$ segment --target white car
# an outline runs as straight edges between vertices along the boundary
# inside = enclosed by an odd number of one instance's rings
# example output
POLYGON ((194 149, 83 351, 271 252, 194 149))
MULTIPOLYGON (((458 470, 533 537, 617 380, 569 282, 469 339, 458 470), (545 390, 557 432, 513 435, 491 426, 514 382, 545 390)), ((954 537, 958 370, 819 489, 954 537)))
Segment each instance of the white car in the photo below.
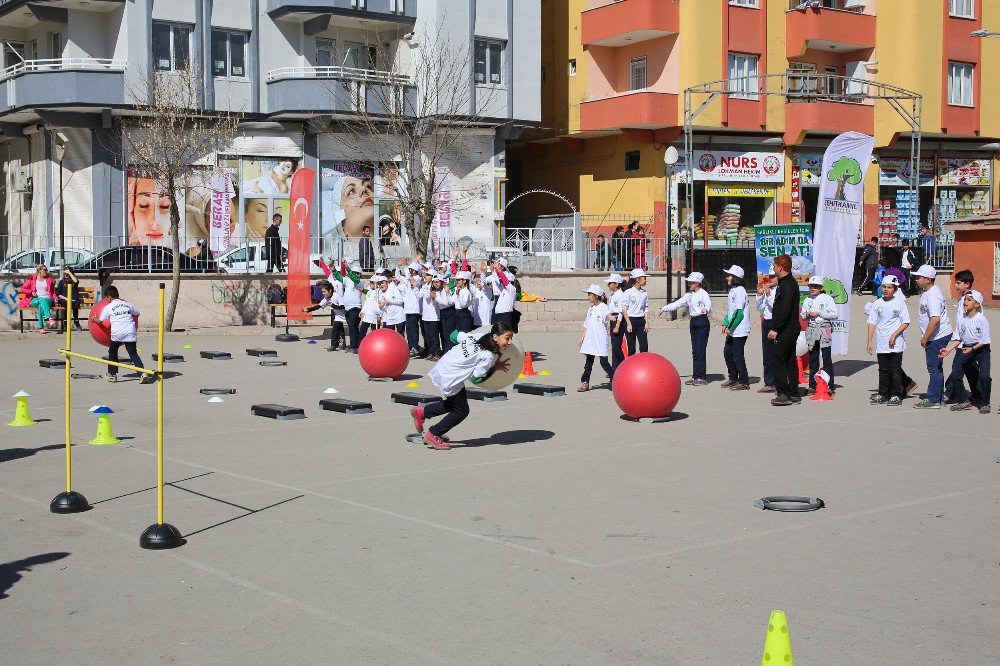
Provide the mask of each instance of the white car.
MULTIPOLYGON (((31 249, 17 253, 0 263, 0 273, 33 274, 38 264, 45 264, 51 272, 56 271, 60 265, 60 252, 58 248, 40 248, 31 249)), ((94 254, 87 250, 72 248, 65 248, 65 255, 66 265, 72 267, 80 265, 94 258, 94 254)))
MULTIPOLYGON (((264 273, 267 268, 267 258, 263 242, 255 242, 241 245, 218 254, 215 259, 220 271, 226 273, 264 273)), ((287 248, 282 247, 282 266, 287 269, 287 248)), ((313 262, 322 256, 314 253, 310 258, 310 266, 315 273, 313 262)))

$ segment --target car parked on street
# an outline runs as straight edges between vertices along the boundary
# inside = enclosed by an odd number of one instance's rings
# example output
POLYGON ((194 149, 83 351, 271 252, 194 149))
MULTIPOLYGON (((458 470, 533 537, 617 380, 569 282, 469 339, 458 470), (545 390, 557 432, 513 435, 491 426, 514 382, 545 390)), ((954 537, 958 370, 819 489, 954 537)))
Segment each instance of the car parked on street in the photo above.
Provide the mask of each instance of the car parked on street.
MULTIPOLYGON (((173 267, 173 255, 171 249, 158 246, 124 246, 106 250, 90 260, 75 268, 78 273, 95 272, 103 268, 120 273, 126 272, 137 273, 147 272, 158 273, 170 273, 173 267)), ((205 261, 193 259, 183 252, 180 256, 180 271, 184 273, 216 272, 217 268, 215 261, 205 261)))
MULTIPOLYGON (((36 248, 17 253, 0 263, 0 273, 33 274, 38 264, 45 264, 51 272, 57 270, 60 265, 60 252, 58 248, 36 248)), ((66 266, 75 267, 94 258, 94 254, 87 250, 72 248, 65 248, 65 255, 66 266)))

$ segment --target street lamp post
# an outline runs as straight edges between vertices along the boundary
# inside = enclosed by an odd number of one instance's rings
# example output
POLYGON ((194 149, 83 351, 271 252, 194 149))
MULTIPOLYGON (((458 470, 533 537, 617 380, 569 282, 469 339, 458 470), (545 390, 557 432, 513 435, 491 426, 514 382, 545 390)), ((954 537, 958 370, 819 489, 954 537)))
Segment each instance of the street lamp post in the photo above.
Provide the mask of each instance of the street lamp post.
MULTIPOLYGON (((64 199, 63 162, 68 144, 68 140, 66 136, 60 132, 56 132, 54 136, 53 146, 53 150, 59 166, 59 235, 60 279, 64 279, 66 266, 65 261, 65 218, 64 199)), ((66 305, 68 310, 69 304, 66 305)))
MULTIPOLYGON (((671 196, 671 179, 673 172, 673 168, 679 158, 677 149, 673 146, 668 146, 665 151, 664 157, 665 171, 665 209, 667 244, 667 255, 666 259, 667 275, 667 299, 668 303, 673 301, 673 276, 672 253, 673 244, 672 239, 671 196)), ((672 318, 676 315, 672 314, 672 318)))

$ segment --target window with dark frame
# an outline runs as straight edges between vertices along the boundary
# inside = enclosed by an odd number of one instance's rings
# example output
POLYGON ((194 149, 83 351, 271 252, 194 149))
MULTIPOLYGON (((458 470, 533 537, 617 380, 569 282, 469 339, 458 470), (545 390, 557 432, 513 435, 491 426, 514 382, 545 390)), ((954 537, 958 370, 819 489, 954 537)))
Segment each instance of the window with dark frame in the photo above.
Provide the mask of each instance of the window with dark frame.
POLYGON ((634 172, 639 170, 640 166, 640 151, 627 151, 625 154, 625 172, 634 172))
POLYGON ((183 71, 188 69, 190 61, 190 45, 193 26, 156 22, 152 23, 152 41, 155 69, 159 71, 183 71))
POLYGON ((211 34, 212 62, 211 62, 213 77, 219 77, 246 78, 246 55, 247 35, 242 33, 213 30, 211 34))
POLYGON ((476 84, 502 85, 503 81, 502 68, 502 58, 504 50, 504 42, 496 40, 476 39, 474 43, 474 79, 476 84))

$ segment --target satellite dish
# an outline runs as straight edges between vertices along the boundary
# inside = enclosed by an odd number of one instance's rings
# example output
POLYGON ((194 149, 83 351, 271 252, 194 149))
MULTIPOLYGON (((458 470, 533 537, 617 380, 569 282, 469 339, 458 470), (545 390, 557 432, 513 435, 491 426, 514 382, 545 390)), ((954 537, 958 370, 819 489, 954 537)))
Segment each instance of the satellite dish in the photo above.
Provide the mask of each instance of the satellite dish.
POLYGON ((668 146, 665 151, 664 158, 664 163, 668 165, 673 165, 678 162, 679 156, 677 149, 673 146, 668 146))

